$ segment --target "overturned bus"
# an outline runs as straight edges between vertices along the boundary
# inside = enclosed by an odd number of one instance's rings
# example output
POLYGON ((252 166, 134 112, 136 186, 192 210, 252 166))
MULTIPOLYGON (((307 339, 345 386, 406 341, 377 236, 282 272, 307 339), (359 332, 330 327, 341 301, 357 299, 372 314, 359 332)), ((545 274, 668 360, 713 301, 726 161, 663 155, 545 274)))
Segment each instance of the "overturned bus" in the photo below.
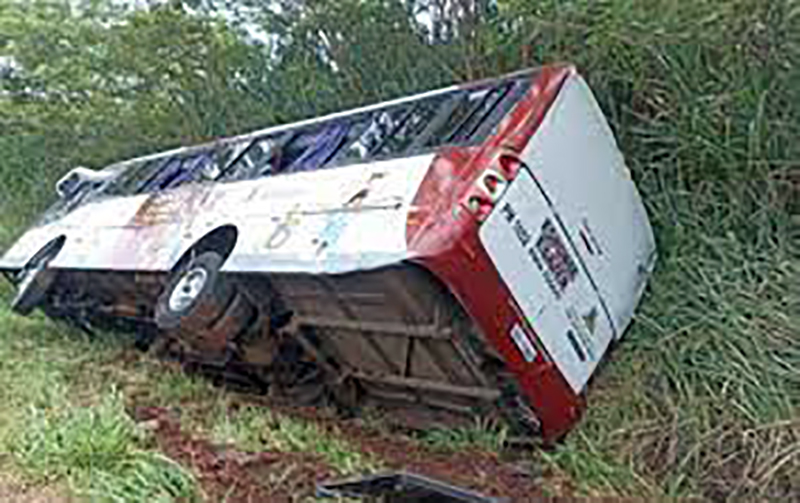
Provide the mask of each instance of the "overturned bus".
POLYGON ((587 84, 571 66, 553 66, 444 89, 226 139, 122 162, 97 171, 77 167, 57 183, 58 201, 0 259, 0 270, 17 286, 12 308, 23 315, 35 308, 85 327, 127 328, 188 364, 237 378, 277 397, 306 405, 328 400, 354 410, 367 405, 396 408, 411 417, 450 421, 477 416, 502 417, 513 426, 553 440, 567 432, 582 414, 587 384, 609 347, 625 333, 655 262, 655 245, 646 212, 608 125, 587 84))

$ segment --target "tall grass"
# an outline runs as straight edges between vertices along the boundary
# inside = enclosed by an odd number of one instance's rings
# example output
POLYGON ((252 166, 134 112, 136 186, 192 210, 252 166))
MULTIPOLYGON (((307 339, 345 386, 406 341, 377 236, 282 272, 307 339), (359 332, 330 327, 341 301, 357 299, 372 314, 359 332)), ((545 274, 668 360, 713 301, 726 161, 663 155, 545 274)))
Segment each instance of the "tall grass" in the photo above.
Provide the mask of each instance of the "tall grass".
POLYGON ((67 164, 51 154, 53 148, 56 152, 63 149, 51 144, 46 135, 18 136, 5 135, 0 132, 0 249, 4 250, 12 243, 24 226, 31 223, 39 212, 54 199, 54 185, 60 173, 64 172, 67 164))
POLYGON ((656 233, 661 260, 634 325, 590 389, 588 415, 578 431, 548 458, 591 491, 598 488, 620 492, 697 494, 720 500, 738 496, 800 497, 800 253, 791 213, 798 211, 800 157, 800 3, 788 1, 724 0, 657 0, 638 2, 610 0, 536 3, 517 2, 507 15, 524 20, 527 36, 516 45, 530 43, 538 60, 573 60, 589 78, 612 124, 647 205, 656 233))

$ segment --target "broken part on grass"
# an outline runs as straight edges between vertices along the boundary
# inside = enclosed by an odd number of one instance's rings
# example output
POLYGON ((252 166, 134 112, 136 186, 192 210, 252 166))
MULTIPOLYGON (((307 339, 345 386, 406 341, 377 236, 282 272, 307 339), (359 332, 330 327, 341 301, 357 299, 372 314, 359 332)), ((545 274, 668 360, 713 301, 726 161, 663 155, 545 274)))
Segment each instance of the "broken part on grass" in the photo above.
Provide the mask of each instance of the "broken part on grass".
POLYGON ((65 319, 87 330, 105 327, 138 332, 142 347, 155 341, 162 354, 208 373, 295 404, 331 403, 348 413, 376 403, 440 422, 472 421, 475 416, 504 419, 516 431, 553 441, 564 435, 582 416, 587 384, 613 341, 622 337, 654 264, 654 242, 646 213, 609 127, 586 82, 572 66, 555 65, 432 92, 113 165, 94 177, 79 168, 59 183, 60 200, 0 258, 0 266, 18 286, 23 314, 38 305, 51 317, 65 319), (40 250, 56 250, 42 262, 40 250))

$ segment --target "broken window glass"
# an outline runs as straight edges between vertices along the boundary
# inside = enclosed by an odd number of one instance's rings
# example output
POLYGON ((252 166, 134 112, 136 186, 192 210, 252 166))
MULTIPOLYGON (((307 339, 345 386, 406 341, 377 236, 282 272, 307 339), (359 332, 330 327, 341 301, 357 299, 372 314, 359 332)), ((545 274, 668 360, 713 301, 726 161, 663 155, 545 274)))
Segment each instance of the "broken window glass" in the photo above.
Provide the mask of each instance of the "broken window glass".
POLYGON ((501 101, 511 88, 511 84, 506 84, 495 88, 487 89, 469 93, 459 109, 462 110, 461 114, 463 118, 460 123, 455 126, 446 141, 450 143, 463 143, 474 139, 473 135, 483 122, 501 101))
POLYGON ((484 141, 489 134, 494 132, 500 122, 511 110, 519 101, 529 89, 531 83, 529 78, 515 80, 509 83, 507 91, 499 98, 491 109, 486 111, 478 123, 470 134, 469 141, 473 143, 476 142, 484 141))
POLYGON ((165 162, 144 182, 137 188, 137 193, 142 193, 165 190, 175 188, 185 184, 202 180, 209 171, 213 171, 216 167, 212 152, 203 152, 198 154, 182 157, 173 157, 165 162))
POLYGON ((363 161, 380 152, 382 148, 407 118, 412 106, 408 105, 403 105, 376 111, 367 119, 366 124, 359 136, 344 149, 340 157, 340 161, 363 161))
POLYGON ((286 173, 317 170, 326 165, 343 145, 344 141, 347 137, 350 126, 349 122, 340 121, 326 124, 309 131, 302 131, 297 133, 281 148, 279 161, 275 168, 275 173, 286 173))
POLYGON ((391 135, 387 136, 382 144, 378 146, 375 152, 376 156, 387 156, 400 154, 406 151, 425 130, 434 118, 446 98, 442 96, 421 100, 415 103, 391 135))
POLYGON ((177 187, 184 184, 199 181, 205 178, 208 172, 214 170, 216 164, 210 152, 204 152, 204 153, 183 159, 181 164, 169 176, 162 180, 157 190, 164 190, 177 187))
POLYGON ((142 193, 150 192, 167 188, 172 181, 181 174, 181 167, 184 161, 179 158, 172 158, 154 172, 153 175, 140 185, 137 192, 142 193))
POLYGON ((436 128, 430 135, 425 144, 430 147, 450 143, 458 144, 472 140, 472 134, 480 127, 481 122, 498 103, 509 89, 508 84, 496 87, 487 87, 466 91, 462 91, 451 105, 452 109, 449 114, 436 128))
POLYGON ((106 194, 124 196, 139 193, 141 188, 157 173, 159 169, 165 162, 165 158, 152 159, 154 160, 136 162, 127 167, 115 182, 108 187, 105 191, 106 194))
POLYGON ((273 171, 278 159, 278 140, 273 137, 254 140, 250 145, 224 172, 219 179, 225 181, 245 180, 268 174, 273 171))

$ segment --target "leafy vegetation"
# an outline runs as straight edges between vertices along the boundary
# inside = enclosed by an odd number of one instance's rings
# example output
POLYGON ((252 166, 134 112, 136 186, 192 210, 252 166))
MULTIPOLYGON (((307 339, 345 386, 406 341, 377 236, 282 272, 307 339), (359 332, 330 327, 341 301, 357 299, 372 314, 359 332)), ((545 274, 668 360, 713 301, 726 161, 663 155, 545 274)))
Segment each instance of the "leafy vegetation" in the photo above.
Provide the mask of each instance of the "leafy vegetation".
MULTIPOLYGON (((371 0, 247 2, 174 1, 146 10, 127 10, 102 1, 84 2, 80 8, 50 3, 0 1, 0 55, 12 61, 0 74, 0 248, 10 243, 50 198, 52 182, 74 164, 100 166, 129 156, 296 119, 450 83, 555 61, 573 61, 589 80, 613 126, 654 224, 661 258, 634 325, 590 387, 587 417, 563 445, 544 455, 555 469, 565 472, 588 493, 699 495, 720 500, 735 497, 798 497, 800 474, 800 309, 798 247, 800 145, 800 4, 792 0, 584 0, 439 2, 371 0)), ((17 397, 4 402, 10 412, 51 403, 52 395, 69 396, 57 359, 45 366, 31 363, 21 374, 40 384, 15 382, 20 370, 3 363, 4 392, 17 397), (29 396, 13 395, 16 385, 30 389, 29 396)), ((10 344, 21 344, 48 326, 0 315, 0 329, 10 344)), ((232 434, 247 440, 254 417, 229 418, 232 434)), ((115 418, 113 402, 94 404, 115 418)))
MULTIPOLYGON (((129 338, 102 333, 92 340, 40 316, 21 318, 0 307, 0 401, 0 469, 25 485, 52 487, 90 501, 106 502, 181 501, 208 501, 207 495, 197 483, 193 468, 183 466, 160 453, 147 423, 135 423, 129 412, 134 409, 160 408, 178 414, 188 434, 207 439, 216 446, 247 452, 264 451, 316 455, 344 475, 377 470, 379 462, 351 447, 337 431, 324 429, 313 422, 280 414, 261 407, 236 405, 224 389, 215 387, 207 380, 181 372, 145 355, 134 353, 129 338)), ((4 284, 0 291, 0 301, 8 302, 8 292, 4 284)))
POLYGON ((488 451, 501 451, 508 437, 508 428, 504 425, 499 425, 492 421, 477 418, 474 424, 467 427, 448 428, 436 427, 422 432, 420 440, 435 449, 445 451, 459 451, 473 449, 480 449, 488 451))
POLYGON ((104 364, 121 349, 110 342, 90 343, 39 318, 27 319, 12 316, 7 310, 0 310, 0 380, 2 384, 0 414, 0 450, 8 456, 4 462, 4 473, 10 461, 23 479, 36 484, 64 484, 77 495, 96 501, 172 501, 177 498, 192 502, 197 495, 193 474, 155 451, 149 434, 134 423, 125 411, 123 396, 113 383, 93 381, 88 389, 79 383, 89 381, 87 374, 96 375, 94 367, 104 364))

